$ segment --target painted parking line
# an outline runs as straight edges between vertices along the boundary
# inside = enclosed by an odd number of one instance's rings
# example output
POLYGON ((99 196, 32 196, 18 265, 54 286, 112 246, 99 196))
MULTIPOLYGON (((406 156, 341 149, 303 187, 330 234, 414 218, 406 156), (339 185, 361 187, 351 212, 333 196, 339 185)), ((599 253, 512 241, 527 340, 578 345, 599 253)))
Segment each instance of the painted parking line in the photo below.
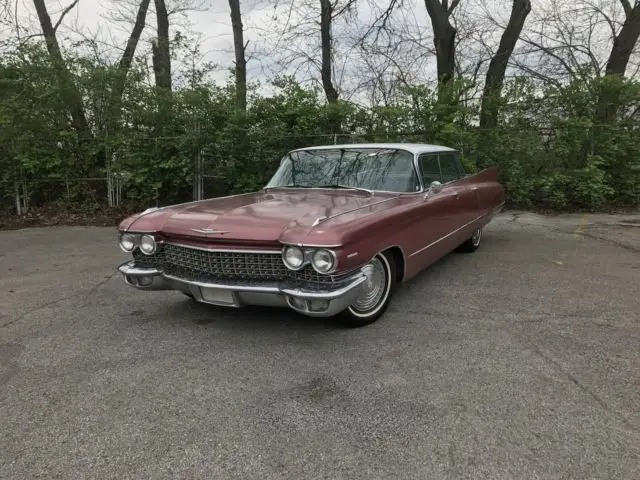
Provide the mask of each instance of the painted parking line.
POLYGON ((584 234, 587 227, 589 223, 588 220, 588 215, 583 215, 580 219, 572 235, 575 238, 577 238, 584 234))

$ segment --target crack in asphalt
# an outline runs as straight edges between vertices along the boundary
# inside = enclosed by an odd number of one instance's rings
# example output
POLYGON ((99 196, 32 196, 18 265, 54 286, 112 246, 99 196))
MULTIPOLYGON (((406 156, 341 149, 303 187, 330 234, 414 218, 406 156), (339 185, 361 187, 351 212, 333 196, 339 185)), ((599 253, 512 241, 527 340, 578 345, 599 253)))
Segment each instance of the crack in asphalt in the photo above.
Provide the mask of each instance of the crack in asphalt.
MULTIPOLYGON (((570 232, 595 240, 599 240, 603 242, 608 243, 632 252, 640 253, 640 248, 638 248, 624 244, 615 240, 602 237, 592 234, 584 232, 570 232)), ((567 233, 567 232, 556 230, 562 233, 567 233)))
POLYGON ((589 397, 604 410, 613 416, 623 425, 635 434, 639 434, 640 432, 636 426, 630 423, 623 417, 619 415, 615 409, 611 407, 601 398, 569 372, 562 367, 559 362, 554 359, 548 354, 543 352, 538 344, 524 333, 518 333, 514 332, 516 336, 520 338, 527 347, 547 363, 558 373, 565 377, 581 391, 589 397))
POLYGON ((106 283, 114 277, 117 273, 113 273, 107 276, 102 280, 90 288, 87 293, 81 292, 77 292, 67 296, 47 302, 43 304, 28 310, 14 319, 4 323, 0 324, 0 328, 2 328, 15 324, 33 313, 39 310, 53 306, 64 301, 75 297, 84 295, 85 300, 94 293, 100 287, 106 283))
MULTIPOLYGON (((575 231, 568 231, 564 229, 543 223, 531 223, 519 221, 519 224, 528 226, 539 227, 558 233, 561 233, 567 235, 578 235, 595 240, 611 244, 629 251, 640 253, 640 248, 630 246, 612 239, 598 236, 588 232, 573 230, 575 231)), ((516 222, 523 213, 513 213, 513 218, 505 222, 505 224, 510 224, 516 222)), ((598 225, 603 226, 612 224, 593 223, 589 225, 598 225)), ((588 224, 586 228, 590 228, 588 224)))
POLYGON ((96 284, 88 291, 84 297, 84 300, 86 300, 92 295, 103 285, 109 281, 114 278, 117 273, 118 272, 114 272, 114 273, 105 276, 103 280, 102 280, 96 284))

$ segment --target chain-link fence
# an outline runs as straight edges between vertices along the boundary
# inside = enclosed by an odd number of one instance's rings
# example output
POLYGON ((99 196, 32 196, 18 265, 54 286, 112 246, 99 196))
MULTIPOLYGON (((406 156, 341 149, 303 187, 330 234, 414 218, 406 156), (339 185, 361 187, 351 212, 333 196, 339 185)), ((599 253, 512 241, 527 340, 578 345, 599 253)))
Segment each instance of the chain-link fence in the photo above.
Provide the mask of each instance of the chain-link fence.
MULTIPOLYGON (((154 194, 145 196, 146 202, 158 205, 210 198, 227 194, 242 169, 233 167, 238 164, 238 145, 225 145, 214 138, 187 136, 173 137, 137 138, 128 145, 119 145, 115 152, 107 149, 88 160, 101 164, 91 169, 97 174, 90 176, 76 176, 72 162, 60 157, 57 145, 39 144, 36 149, 38 153, 28 169, 17 159, 4 159, 3 163, 14 167, 8 168, 0 178, 0 206, 3 211, 22 214, 34 207, 53 204, 63 206, 93 205, 105 208, 120 208, 141 196, 139 192, 152 190, 154 194)), ((297 148, 330 144, 385 142, 426 142, 425 135, 420 133, 362 134, 339 134, 289 135, 264 138, 244 137, 245 145, 240 149, 244 167, 258 169, 266 178, 272 174, 287 151, 297 148)), ((461 150, 465 145, 457 145, 461 150)), ((17 147, 12 151, 22 151, 17 147)))

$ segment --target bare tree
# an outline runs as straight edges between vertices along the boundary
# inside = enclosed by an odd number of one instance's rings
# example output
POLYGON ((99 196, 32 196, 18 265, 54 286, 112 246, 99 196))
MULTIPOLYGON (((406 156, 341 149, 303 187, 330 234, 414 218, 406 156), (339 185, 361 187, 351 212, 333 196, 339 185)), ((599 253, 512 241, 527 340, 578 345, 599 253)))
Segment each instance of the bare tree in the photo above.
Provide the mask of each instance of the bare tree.
POLYGON ((165 0, 154 0, 156 13, 157 29, 157 38, 152 44, 153 66, 156 82, 156 86, 169 94, 172 88, 171 65, 170 47, 169 26, 169 16, 165 2, 165 0))
POLYGON ((640 0, 636 0, 633 8, 628 0, 620 0, 625 12, 626 19, 619 33, 615 36, 613 46, 608 59, 606 67, 606 75, 617 75, 624 76, 632 53, 640 35, 640 0))
POLYGON ((299 82, 316 84, 321 87, 329 103, 334 103, 345 94, 344 83, 353 78, 352 74, 353 60, 355 56, 355 44, 351 43, 354 31, 359 25, 348 24, 357 14, 356 7, 360 0, 278 0, 272 3, 274 12, 267 25, 260 27, 264 39, 262 56, 274 59, 268 67, 274 75, 295 76, 299 82))
POLYGON ((246 113, 247 95, 247 81, 246 58, 245 53, 246 49, 246 45, 244 41, 244 35, 241 10, 239 0, 229 0, 230 11, 232 26, 234 43, 235 61, 236 106, 239 112, 246 113))
POLYGON ((509 60, 515 48, 517 42, 523 29, 526 19, 531 10, 531 5, 529 0, 513 0, 511 15, 509 22, 502 35, 497 51, 491 60, 486 75, 482 98, 480 121, 480 128, 485 129, 494 127, 497 121, 498 112, 496 107, 495 96, 500 95, 504 81, 505 75, 509 60))
POLYGON ((321 41, 322 60, 321 69, 321 76, 323 88, 328 102, 333 103, 337 102, 338 98, 338 93, 333 84, 332 79, 332 51, 331 30, 334 6, 330 0, 320 0, 321 10, 320 19, 321 41))
POLYGON ((91 137, 91 133, 88 125, 80 92, 75 84, 64 60, 56 35, 57 30, 65 16, 76 6, 79 0, 74 0, 69 6, 65 8, 54 26, 48 13, 44 0, 33 0, 47 48, 49 53, 60 88, 61 95, 68 109, 71 116, 73 125, 79 136, 84 138, 91 137))
POLYGON ((135 22, 123 53, 118 64, 115 81, 111 91, 109 106, 110 115, 108 121, 113 125, 115 121, 120 115, 120 109, 123 95, 126 83, 126 78, 132 64, 138 44, 145 26, 147 13, 150 0, 141 0, 136 17, 135 22))
POLYGON ((454 79, 455 71, 455 60, 456 56, 455 45, 457 30, 450 22, 450 17, 461 0, 453 0, 449 6, 448 0, 425 0, 425 5, 432 24, 434 38, 433 41, 435 47, 437 63, 437 74, 439 89, 448 84, 454 79))

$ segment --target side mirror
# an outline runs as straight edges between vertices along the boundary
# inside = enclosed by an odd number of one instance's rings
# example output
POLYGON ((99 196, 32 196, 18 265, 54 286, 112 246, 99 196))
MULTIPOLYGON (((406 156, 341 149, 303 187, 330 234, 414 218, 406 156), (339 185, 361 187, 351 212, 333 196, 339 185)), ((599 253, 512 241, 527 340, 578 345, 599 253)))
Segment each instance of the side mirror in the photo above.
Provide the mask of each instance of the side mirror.
POLYGON ((434 193, 439 193, 442 189, 443 188, 442 184, 438 181, 434 181, 430 184, 430 188, 429 190, 434 193))
POLYGON ((425 193, 424 197, 425 199, 430 195, 438 193, 442 190, 443 186, 442 185, 439 181, 433 181, 430 185, 429 190, 425 193))

